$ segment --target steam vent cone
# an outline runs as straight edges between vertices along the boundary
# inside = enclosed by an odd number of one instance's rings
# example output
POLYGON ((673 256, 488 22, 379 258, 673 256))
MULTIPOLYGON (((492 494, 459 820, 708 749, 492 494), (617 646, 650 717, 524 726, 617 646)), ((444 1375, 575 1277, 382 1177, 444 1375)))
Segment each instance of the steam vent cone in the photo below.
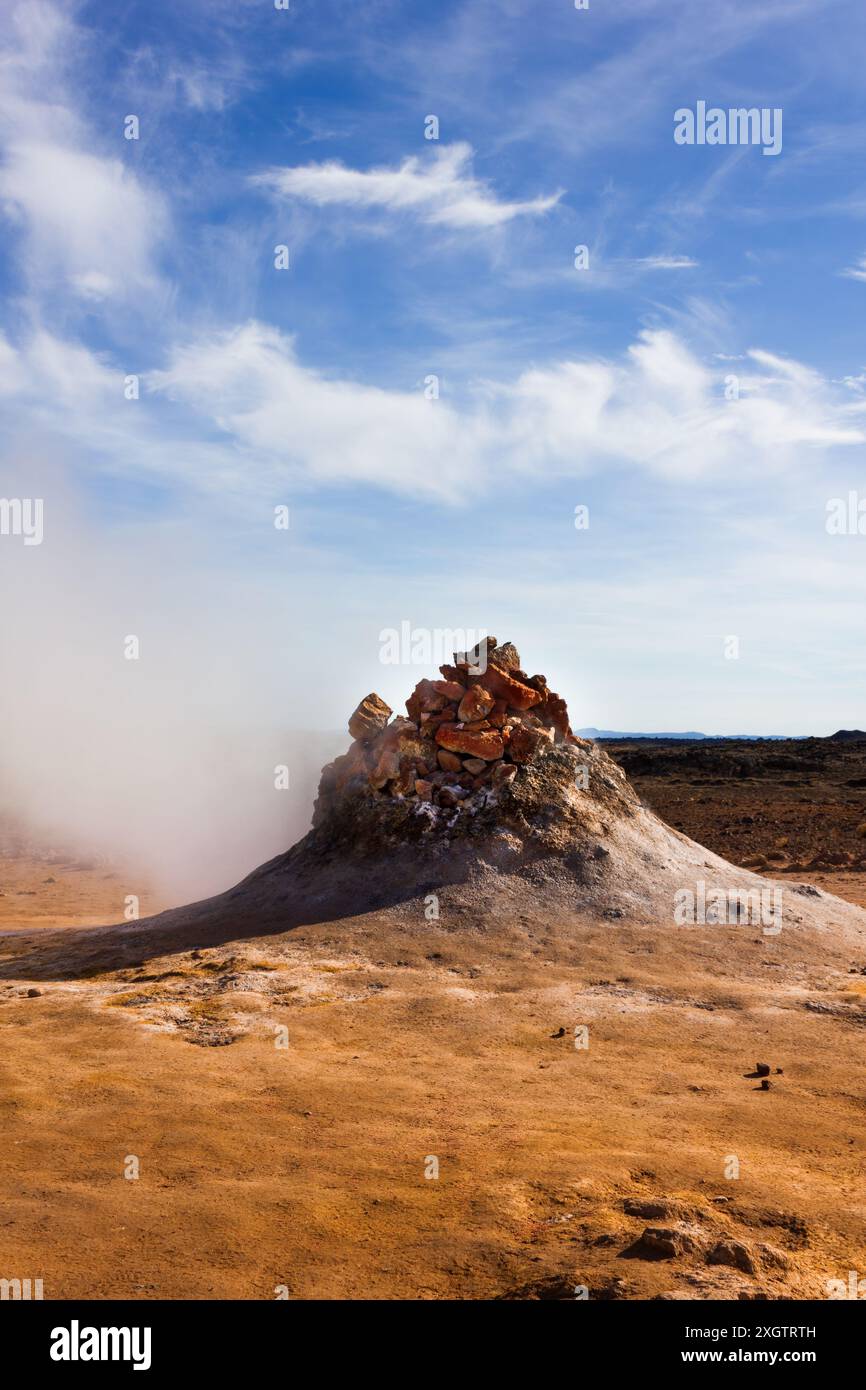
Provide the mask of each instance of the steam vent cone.
MULTIPOLYGON (((544 675, 528 674, 514 645, 489 639, 418 681, 406 700, 406 715, 395 714, 375 691, 362 698, 349 719, 350 748, 322 771, 310 830, 301 841, 219 896, 122 928, 132 942, 145 933, 150 954, 162 946, 198 945, 289 930, 301 925, 353 921, 369 912, 398 911, 401 931, 422 919, 429 894, 449 894, 450 920, 474 930, 479 922, 516 922, 522 913, 587 913, 615 924, 647 922, 674 927, 690 926, 689 902, 705 910, 717 897, 778 892, 770 882, 717 856, 664 823, 640 801, 621 768, 597 744, 572 733, 565 699, 550 688, 544 675)), ((793 888, 766 931, 828 924, 828 901, 833 903, 833 928, 862 941, 861 913, 816 891, 793 888)))

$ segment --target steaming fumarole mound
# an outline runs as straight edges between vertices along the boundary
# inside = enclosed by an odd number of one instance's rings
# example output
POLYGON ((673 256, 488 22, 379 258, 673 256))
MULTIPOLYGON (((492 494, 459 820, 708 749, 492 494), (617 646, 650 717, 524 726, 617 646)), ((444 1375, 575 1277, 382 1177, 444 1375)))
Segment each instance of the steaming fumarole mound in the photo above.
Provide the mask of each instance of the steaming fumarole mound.
MULTIPOLYGON (((264 864, 225 894, 113 930, 111 942, 94 933, 86 963, 93 968, 119 949, 127 956, 289 930, 301 925, 354 920, 362 914, 414 903, 405 920, 421 923, 428 894, 447 892, 451 920, 514 922, 542 907, 551 915, 584 911, 594 917, 651 921, 684 930, 675 913, 684 897, 698 904, 721 894, 724 902, 775 887, 756 874, 733 865, 668 826, 640 802, 622 770, 600 747, 571 733, 565 700, 550 690, 543 675, 526 676, 514 647, 489 640, 482 649, 456 656, 453 665, 440 668, 441 679, 421 679, 407 700, 407 717, 396 716, 375 693, 365 697, 350 719, 353 746, 323 771, 310 832, 289 850, 264 864)), ((864 918, 859 909, 797 884, 787 891, 770 929, 813 927, 864 942, 864 918)), ((766 923, 735 913, 732 924, 709 927, 713 932, 764 934, 766 923)))

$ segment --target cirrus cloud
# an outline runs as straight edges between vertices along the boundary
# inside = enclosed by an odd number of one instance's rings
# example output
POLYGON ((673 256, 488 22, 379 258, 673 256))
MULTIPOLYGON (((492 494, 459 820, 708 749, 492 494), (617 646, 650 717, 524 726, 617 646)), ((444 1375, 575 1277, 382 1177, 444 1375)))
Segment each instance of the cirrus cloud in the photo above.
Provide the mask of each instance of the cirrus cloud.
POLYGON ((436 149, 427 162, 414 155, 405 159, 397 168, 377 167, 365 171, 353 169, 337 161, 271 169, 252 177, 250 181, 284 198, 292 198, 319 206, 347 206, 359 209, 383 209, 394 214, 413 213, 427 223, 461 230, 497 227, 521 216, 544 214, 558 203, 563 191, 524 201, 504 201, 497 198, 488 185, 471 174, 473 149, 463 142, 436 149))
POLYGON ((851 278, 861 281, 866 281, 866 256, 864 254, 854 266, 848 267, 840 273, 845 277, 851 278))

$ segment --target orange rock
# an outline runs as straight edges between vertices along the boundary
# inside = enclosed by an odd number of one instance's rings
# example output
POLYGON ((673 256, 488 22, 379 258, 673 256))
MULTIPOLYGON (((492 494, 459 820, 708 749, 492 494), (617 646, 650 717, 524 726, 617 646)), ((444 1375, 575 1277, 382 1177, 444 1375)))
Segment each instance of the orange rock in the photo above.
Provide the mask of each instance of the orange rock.
POLYGON ((543 742, 549 741, 545 731, 533 729, 525 726, 520 726, 512 729, 508 747, 510 756, 515 763, 525 763, 529 762, 543 742))
POLYGON ((457 772, 461 769, 462 765, 461 759, 454 753, 449 752, 443 749, 439 749, 437 756, 437 760, 441 769, 447 772, 457 772))
POLYGON ((465 665, 473 669, 485 669, 490 654, 496 649, 498 643, 494 637, 488 637, 481 640, 472 648, 465 652, 454 652, 453 657, 457 667, 465 665))
POLYGON ((371 751, 377 756, 387 749, 391 749, 399 747, 403 748, 407 741, 416 743, 422 740, 423 736, 419 734, 418 727, 414 722, 403 716, 397 716, 390 723, 379 735, 372 746, 371 751))
POLYGON ((418 721, 422 713, 435 713, 443 710, 446 702, 444 697, 436 691, 434 682, 423 678, 417 684, 412 694, 406 701, 407 712, 412 720, 418 721))
POLYGON ((464 694, 460 702, 457 715, 459 721, 467 723, 483 719, 488 715, 495 703, 495 697, 480 684, 471 686, 464 694))
POLYGON ((393 711, 376 693, 371 693, 360 702, 349 721, 348 729, 354 739, 368 741, 384 729, 393 711))
POLYGON ((491 780, 494 788, 499 789, 510 784, 513 780, 517 773, 517 768, 515 764, 510 764, 501 762, 494 765, 491 776, 491 780))
POLYGON ((547 690, 543 704, 535 709, 545 726, 553 726, 560 739, 565 739, 570 732, 569 716, 565 700, 554 692, 547 690))
POLYGON ((508 716, 500 732, 506 746, 509 744, 512 736, 515 731, 526 727, 520 717, 508 716))
POLYGON ((489 662, 506 671, 519 670, 521 666, 521 659, 513 643, 507 642, 494 648, 489 654, 489 662))
POLYGON ((453 706, 451 706, 443 712, 436 713, 422 714, 420 717, 421 728, 427 733, 431 735, 441 722, 453 722, 454 714, 453 706))
POLYGON ((477 758, 468 758, 463 761, 463 769, 476 777, 487 769, 487 764, 484 760, 477 758))
POLYGON ((488 717, 489 722, 493 727, 500 728, 504 726, 507 716, 507 706, 505 700, 497 699, 488 717))
POLYGON ((459 668, 453 665, 441 665, 439 669, 443 677, 446 681, 461 685, 461 689, 465 689, 466 685, 465 677, 466 667, 459 668))
POLYGON ((538 692, 516 680, 512 676, 493 665, 489 665, 484 675, 479 681, 495 698, 504 700, 509 706, 522 711, 530 708, 540 702, 542 697, 538 692))
POLYGON ((537 729, 544 727, 542 720, 538 716, 538 710, 540 706, 531 710, 512 715, 511 718, 516 722, 526 727, 537 729))
POLYGON ((436 732, 436 742, 449 751, 459 753, 489 761, 502 757, 504 746, 500 734, 493 730, 477 732, 457 728, 455 724, 441 724, 436 732))
POLYGON ((422 779, 417 779, 414 785, 416 793, 421 801, 429 802, 432 801, 433 789, 433 785, 430 781, 422 779))
POLYGON ((456 702, 461 701, 466 694, 466 687, 454 680, 443 680, 431 682, 434 691, 449 701, 456 702))

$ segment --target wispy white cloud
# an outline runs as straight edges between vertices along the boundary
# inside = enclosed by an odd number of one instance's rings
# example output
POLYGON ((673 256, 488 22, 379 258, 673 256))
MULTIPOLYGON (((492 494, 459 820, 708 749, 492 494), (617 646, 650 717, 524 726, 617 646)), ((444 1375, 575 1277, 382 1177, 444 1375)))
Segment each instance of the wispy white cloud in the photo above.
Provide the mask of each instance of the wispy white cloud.
POLYGON ((230 100, 230 86, 224 77, 200 64, 189 65, 175 64, 170 70, 167 76, 167 82, 176 84, 187 104, 197 111, 223 111, 230 100))
POLYGON ((87 467, 125 476, 158 477, 163 483, 209 497, 216 507, 233 508, 288 487, 305 490, 340 485, 367 487, 450 505, 472 504, 489 492, 492 479, 541 483, 619 470, 697 484, 745 486, 752 479, 804 467, 811 452, 866 443, 860 401, 807 366, 755 349, 737 373, 737 399, 728 399, 729 370, 707 366, 671 331, 644 332, 620 359, 564 360, 524 371, 514 379, 474 383, 459 400, 428 399, 422 386, 408 391, 371 385, 317 371, 300 361, 294 341, 268 325, 252 322, 170 348, 165 368, 145 375, 141 400, 125 400, 123 370, 79 345, 40 331, 17 347, 0 337, 4 408, 11 422, 27 421, 77 443, 87 467))
POLYGON ((561 362, 523 372, 515 381, 476 384, 460 404, 326 377, 301 365, 291 339, 253 322, 237 330, 175 350, 167 369, 148 378, 152 389, 183 402, 228 434, 245 453, 314 482, 352 481, 459 502, 484 491, 489 478, 507 470, 514 476, 550 477, 588 474, 613 464, 680 479, 744 477, 757 467, 765 473, 789 467, 800 449, 863 444, 866 435, 851 422, 849 398, 838 399, 832 387, 808 367, 754 349, 748 357, 764 375, 742 373, 739 400, 727 399, 723 374, 706 366, 672 332, 645 332, 619 362, 600 359, 561 362))
POLYGON ((689 269, 698 267, 698 261, 688 256, 664 255, 657 255, 648 257, 638 258, 637 264, 649 270, 670 270, 689 269))
POLYGON ((7 214, 21 228, 25 237, 24 260, 31 283, 50 284, 62 279, 77 296, 90 300, 127 295, 155 284, 157 276, 152 263, 152 250, 166 222, 162 199, 150 191, 120 161, 59 144, 19 140, 6 145, 6 162, 0 173, 0 199, 7 214))
POLYGON ((147 377, 149 388, 185 404, 217 426, 260 465, 311 484, 335 482, 373 484, 397 493, 426 495, 450 502, 479 486, 490 428, 479 418, 466 418, 443 400, 427 400, 423 392, 391 390, 326 376, 299 363, 292 339, 261 323, 251 324, 173 349, 168 367, 147 377))
POLYGON ((169 222, 163 196, 145 184, 118 156, 99 150, 78 111, 68 78, 69 66, 84 46, 81 32, 67 15, 52 5, 26 0, 11 11, 0 47, 0 207, 19 237, 18 252, 31 289, 54 291, 61 286, 86 302, 114 297, 124 299, 152 290, 159 280, 154 263, 155 249, 169 222))
POLYGON ((866 254, 864 254, 854 266, 847 268, 841 272, 843 276, 857 280, 866 282, 866 254))
POLYGON ((622 360, 570 362, 525 373, 505 393, 511 450, 522 468, 586 472, 611 463, 636 466, 671 479, 745 479, 754 468, 773 473, 797 464, 797 450, 862 443, 865 435, 851 424, 829 385, 807 368, 755 351, 749 354, 757 363, 774 365, 777 376, 755 387, 744 373, 736 400, 727 398, 723 376, 709 369, 672 332, 644 332, 622 360))
POLYGON ((572 69, 564 79, 534 86, 532 98, 521 105, 519 120, 507 128, 505 138, 537 137, 543 133, 569 151, 574 149, 575 131, 580 131, 581 148, 599 150, 624 142, 654 140, 659 111, 671 100, 671 122, 678 92, 695 86, 721 59, 759 40, 765 32, 784 32, 785 25, 812 12, 815 0, 770 0, 758 7, 749 0, 730 0, 725 6, 696 6, 688 0, 635 0, 629 26, 621 28, 622 41, 614 52, 602 49, 598 60, 586 67, 572 69))
POLYGON ((252 182, 286 198, 294 198, 320 207, 341 205, 362 209, 382 209, 395 214, 414 214, 429 224, 461 229, 497 227, 521 216, 544 214, 557 204, 563 192, 521 201, 500 200, 485 182, 475 178, 471 171, 473 152, 468 144, 458 143, 433 150, 429 158, 407 157, 397 168, 377 167, 367 170, 352 169, 337 161, 271 169, 252 177, 252 182))

